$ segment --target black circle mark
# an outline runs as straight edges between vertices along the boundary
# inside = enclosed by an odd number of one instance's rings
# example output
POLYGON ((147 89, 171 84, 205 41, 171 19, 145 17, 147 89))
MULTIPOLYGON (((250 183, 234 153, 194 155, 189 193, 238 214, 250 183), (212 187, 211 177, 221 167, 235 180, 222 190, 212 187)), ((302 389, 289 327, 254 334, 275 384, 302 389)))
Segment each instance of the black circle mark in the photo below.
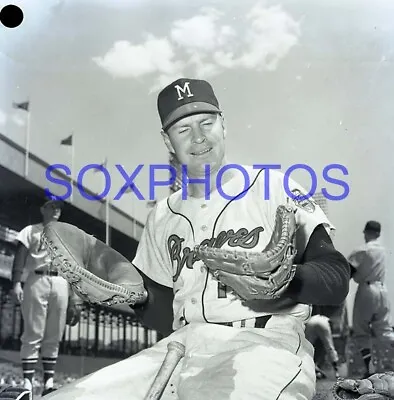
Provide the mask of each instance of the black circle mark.
POLYGON ((5 27, 10 28, 15 28, 19 26, 22 22, 24 18, 24 16, 23 12, 19 7, 15 5, 10 4, 3 7, 0 12, 0 21, 5 27))

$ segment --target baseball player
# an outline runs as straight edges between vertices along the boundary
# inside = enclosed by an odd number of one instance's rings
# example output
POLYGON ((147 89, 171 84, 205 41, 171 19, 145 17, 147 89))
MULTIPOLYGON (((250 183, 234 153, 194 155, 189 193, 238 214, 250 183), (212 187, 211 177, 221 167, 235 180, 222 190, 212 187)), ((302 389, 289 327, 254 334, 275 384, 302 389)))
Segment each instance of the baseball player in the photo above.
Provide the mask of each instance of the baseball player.
MULTIPOLYGON (((332 333, 329 316, 325 315, 324 308, 317 306, 313 307, 312 315, 306 325, 305 334, 310 343, 314 345, 319 338, 328 356, 330 362, 335 372, 336 379, 339 377, 338 365, 339 359, 335 346, 332 333)), ((316 376, 319 378, 323 378, 325 375, 321 369, 317 364, 316 367, 316 376)))
MULTIPOLYGON (((318 205, 311 199, 301 200, 284 191, 285 177, 278 171, 242 166, 251 179, 246 185, 243 173, 230 169, 219 175, 227 163, 225 152, 226 129, 217 98, 210 84, 204 80, 180 78, 163 89, 158 96, 158 108, 162 126, 161 134, 167 147, 187 169, 186 192, 179 190, 157 204, 149 214, 133 264, 141 273, 148 292, 148 302, 138 311, 145 323, 145 314, 168 315, 161 297, 168 289, 172 294, 172 332, 152 347, 68 385, 49 395, 48 399, 65 400, 144 399, 166 355, 168 342, 175 340, 185 345, 185 356, 175 369, 160 399, 271 400, 312 400, 316 381, 312 345, 306 340, 304 332, 305 324, 311 316, 311 304, 341 304, 347 296, 350 272, 346 258, 335 249, 329 237, 330 230, 335 229, 318 205), (287 204, 294 206, 298 227, 296 241, 296 273, 284 295, 278 299, 243 301, 231 289, 219 282, 203 262, 195 258, 193 250, 196 244, 208 244, 213 247, 232 250, 262 252, 273 234, 276 207, 287 204)), ((295 194, 306 193, 300 185, 290 179, 290 188, 295 194)), ((94 260, 89 263, 94 272, 94 260)))
POLYGON ((21 340, 21 357, 24 381, 24 387, 29 390, 33 390, 33 379, 40 353, 44 372, 44 389, 42 394, 44 395, 54 390, 54 376, 60 342, 64 332, 68 307, 72 302, 81 302, 69 289, 67 281, 60 277, 56 271, 51 268, 51 262, 45 249, 41 248, 41 234, 45 225, 60 218, 62 207, 62 202, 50 199, 43 204, 40 209, 42 216, 42 223, 26 226, 17 236, 18 243, 13 265, 12 277, 13 289, 16 299, 21 305, 24 328, 21 340), (27 276, 23 286, 21 282, 23 273, 26 268, 27 276))
POLYGON ((352 252, 348 258, 352 271, 352 277, 358 285, 354 303, 353 316, 353 339, 360 350, 366 366, 366 377, 370 374, 369 369, 371 358, 371 345, 370 341, 372 336, 383 341, 388 341, 394 344, 394 334, 387 288, 385 284, 386 262, 386 251, 380 240, 381 228, 381 224, 376 221, 368 221, 365 226, 363 233, 364 234, 365 244, 352 252))

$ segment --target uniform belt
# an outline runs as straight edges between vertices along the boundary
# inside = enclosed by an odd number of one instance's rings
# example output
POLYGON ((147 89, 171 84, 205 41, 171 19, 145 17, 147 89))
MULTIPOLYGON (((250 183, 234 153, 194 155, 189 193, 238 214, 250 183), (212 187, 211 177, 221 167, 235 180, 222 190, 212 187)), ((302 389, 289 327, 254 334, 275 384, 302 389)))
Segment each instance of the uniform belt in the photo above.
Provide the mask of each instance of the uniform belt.
MULTIPOLYGON (((257 328, 265 328, 266 325, 269 320, 272 316, 270 315, 266 315, 268 316, 261 316, 256 318, 254 327, 257 328)), ((224 322, 222 323, 215 323, 219 325, 229 326, 233 326, 236 324, 232 322, 224 322)), ((241 327, 245 327, 245 323, 244 325, 242 322, 246 321, 244 319, 241 323, 241 327)), ((237 327, 238 325, 238 324, 236 325, 237 327)))
POLYGON ((58 276, 58 272, 56 271, 47 271, 41 270, 37 270, 34 272, 38 275, 45 275, 54 276, 58 276))

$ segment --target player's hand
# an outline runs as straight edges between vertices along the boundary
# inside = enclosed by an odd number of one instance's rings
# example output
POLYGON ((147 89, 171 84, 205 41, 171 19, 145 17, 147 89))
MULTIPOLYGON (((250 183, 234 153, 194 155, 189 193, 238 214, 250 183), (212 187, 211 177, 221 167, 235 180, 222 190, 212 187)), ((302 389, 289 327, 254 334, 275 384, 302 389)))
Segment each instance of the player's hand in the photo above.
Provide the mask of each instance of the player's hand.
POLYGON ((17 302, 20 304, 22 303, 23 299, 23 289, 20 282, 19 282, 15 284, 13 288, 13 293, 15 297, 17 302))

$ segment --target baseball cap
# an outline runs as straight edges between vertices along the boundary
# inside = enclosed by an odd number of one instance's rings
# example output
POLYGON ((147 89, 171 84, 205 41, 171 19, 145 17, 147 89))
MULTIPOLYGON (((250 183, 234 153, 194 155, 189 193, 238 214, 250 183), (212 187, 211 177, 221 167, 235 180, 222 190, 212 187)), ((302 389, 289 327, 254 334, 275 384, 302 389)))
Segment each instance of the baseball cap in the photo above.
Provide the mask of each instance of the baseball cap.
POLYGON ((198 79, 179 78, 167 86, 158 94, 157 105, 163 129, 167 129, 173 124, 182 118, 190 115, 202 113, 221 113, 220 107, 212 86, 207 81, 198 79))
POLYGON ((366 223, 364 230, 364 232, 367 231, 372 231, 378 233, 382 232, 381 231, 381 225, 379 222, 371 220, 366 223))
POLYGON ((45 207, 51 204, 55 205, 56 206, 61 209, 63 208, 64 204, 65 203, 61 200, 60 200, 55 196, 51 196, 50 199, 45 202, 42 206, 43 207, 45 207))

